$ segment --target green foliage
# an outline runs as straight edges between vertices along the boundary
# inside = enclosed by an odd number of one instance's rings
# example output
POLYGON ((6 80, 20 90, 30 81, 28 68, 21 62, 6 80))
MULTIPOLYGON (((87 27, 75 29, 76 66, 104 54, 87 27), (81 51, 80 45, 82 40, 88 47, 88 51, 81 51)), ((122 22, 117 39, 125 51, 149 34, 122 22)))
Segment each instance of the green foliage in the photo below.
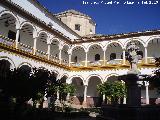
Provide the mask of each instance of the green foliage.
POLYGON ((157 89, 157 93, 160 94, 160 60, 160 56, 159 58, 155 58, 155 64, 158 68, 159 66, 159 69, 158 69, 154 71, 154 75, 147 78, 150 82, 150 84, 152 87, 156 87, 157 89))
POLYGON ((97 88, 97 89, 100 93, 100 94, 104 95, 108 98, 110 99, 114 99, 114 100, 118 98, 123 98, 126 94, 126 89, 124 83, 123 83, 120 81, 116 81, 112 82, 106 82, 103 84, 98 85, 97 88))
POLYGON ((60 91, 65 94, 70 93, 71 97, 74 93, 75 91, 76 90, 74 85, 70 84, 69 84, 64 83, 59 86, 60 87, 60 91))

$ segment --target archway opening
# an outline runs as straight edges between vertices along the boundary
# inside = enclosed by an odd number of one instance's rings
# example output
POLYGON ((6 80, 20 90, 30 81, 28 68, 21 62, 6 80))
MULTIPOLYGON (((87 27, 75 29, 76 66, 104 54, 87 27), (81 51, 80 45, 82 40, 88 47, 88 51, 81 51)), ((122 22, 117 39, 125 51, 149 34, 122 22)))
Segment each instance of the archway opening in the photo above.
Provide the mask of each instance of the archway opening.
POLYGON ((84 66, 85 64, 85 55, 86 57, 85 51, 83 47, 78 46, 76 47, 72 50, 71 62, 73 66, 84 66))
POLYGON ((155 38, 151 40, 150 40, 147 47, 148 55, 147 54, 148 58, 148 63, 154 63, 155 61, 154 57, 155 58, 156 57, 160 57, 160 51, 159 53, 160 49, 160 38, 155 38))
POLYGON ((122 60, 121 56, 123 52, 122 47, 119 43, 111 43, 107 46, 106 53, 105 51, 106 56, 107 64, 121 64, 122 60))
POLYGON ((82 79, 79 77, 75 77, 73 78, 72 79, 72 84, 75 86, 76 90, 74 94, 73 100, 74 104, 78 105, 82 105, 83 101, 84 93, 84 87, 82 79))
POLYGON ((87 54, 88 54, 88 58, 89 64, 90 66, 101 65, 103 64, 102 60, 103 62, 103 55, 104 57, 102 47, 100 45, 94 44, 96 45, 91 45, 87 54))
POLYGON ((28 49, 31 49, 32 50, 34 44, 33 33, 34 29, 32 25, 31 27, 31 25, 27 23, 23 25, 20 31, 20 43, 19 47, 22 49, 26 49, 24 50, 28 49))
POLYGON ((50 54, 51 58, 55 60, 59 60, 59 41, 57 39, 53 39, 51 43, 50 50, 50 54))
POLYGON ((14 40, 12 42, 10 41, 11 42, 6 42, 7 44, 11 46, 12 44, 13 46, 13 44, 16 39, 16 31, 17 33, 16 28, 16 22, 17 22, 15 17, 12 15, 8 13, 5 13, 1 15, 0 18, 0 29, 1 27, 0 35, 2 35, 6 37, 9 37, 7 38, 14 40))
POLYGON ((98 91, 97 88, 97 84, 98 86, 101 82, 101 79, 97 76, 93 76, 89 78, 89 81, 87 89, 87 104, 90 106, 100 106, 102 102, 102 96, 100 96, 98 91))
POLYGON ((69 58, 68 52, 69 46, 68 45, 64 45, 61 53, 62 63, 64 64, 68 64, 69 58))
POLYGON ((37 46, 36 44, 37 49, 39 52, 43 52, 43 53, 47 54, 48 47, 47 42, 47 37, 48 37, 46 33, 42 32, 42 34, 41 32, 37 39, 37 44, 36 42, 37 46))

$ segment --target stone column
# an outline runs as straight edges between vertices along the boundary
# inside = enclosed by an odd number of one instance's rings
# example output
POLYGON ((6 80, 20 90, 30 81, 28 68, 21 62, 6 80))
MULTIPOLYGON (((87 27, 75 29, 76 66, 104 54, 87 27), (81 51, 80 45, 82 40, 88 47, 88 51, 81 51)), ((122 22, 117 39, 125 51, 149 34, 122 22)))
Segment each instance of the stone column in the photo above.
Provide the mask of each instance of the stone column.
POLYGON ((70 93, 67 93, 66 100, 69 101, 70 97, 70 93))
POLYGON ((48 46, 47 53, 48 57, 47 55, 48 61, 50 58, 50 50, 51 44, 47 44, 48 46))
POLYGON ((85 63, 85 67, 87 67, 88 58, 87 51, 86 53, 85 63))
POLYGON ((123 65, 127 64, 126 63, 125 53, 125 49, 123 49, 123 65))
POLYGON ((60 65, 62 62, 62 57, 61 59, 62 49, 60 49, 59 52, 59 57, 60 65))
POLYGON ((37 48, 36 50, 37 44, 37 37, 35 37, 34 40, 33 53, 35 56, 36 52, 37 48))
POLYGON ((84 88, 84 96, 83 105, 86 106, 87 104, 87 85, 85 85, 84 88))
POLYGON ((20 29, 17 29, 16 36, 15 44, 15 48, 18 48, 18 42, 20 33, 20 29))
POLYGON ((104 53, 103 64, 105 67, 106 59, 106 52, 107 51, 103 50, 104 53))
POLYGON ((71 67, 71 54, 69 54, 69 67, 71 67))
POLYGON ((105 94, 103 94, 103 103, 105 103, 105 94))
POLYGON ((149 83, 148 81, 145 81, 146 93, 146 104, 149 104, 149 93, 148 89, 149 83))
POLYGON ((57 99, 58 101, 60 96, 59 95, 59 91, 57 91, 57 99))
POLYGON ((148 55, 147 51, 147 47, 145 47, 145 64, 149 63, 148 62, 147 57, 148 57, 147 53, 148 55))

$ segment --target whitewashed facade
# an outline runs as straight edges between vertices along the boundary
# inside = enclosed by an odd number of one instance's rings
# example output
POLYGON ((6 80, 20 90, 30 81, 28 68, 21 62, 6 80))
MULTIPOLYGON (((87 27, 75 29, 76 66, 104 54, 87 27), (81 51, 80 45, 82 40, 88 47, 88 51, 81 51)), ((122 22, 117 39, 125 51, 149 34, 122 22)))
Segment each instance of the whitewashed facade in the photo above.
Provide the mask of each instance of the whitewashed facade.
MULTIPOLYGON (((108 80, 115 80, 120 75, 126 74, 129 69, 129 65, 125 57, 125 53, 126 49, 130 42, 135 42, 139 47, 143 58, 139 62, 138 67, 142 74, 151 74, 156 68, 154 64, 154 57, 160 57, 160 30, 157 30, 141 32, 124 34, 105 36, 106 35, 101 36, 83 37, 80 36, 72 30, 50 13, 42 6, 37 2, 33 0, 4 0, 0 2, 0 60, 7 60, 11 65, 11 69, 20 67, 24 65, 31 67, 44 67, 56 73, 58 79, 65 77, 67 83, 75 85, 77 90, 75 94, 75 98, 74 102, 78 105, 82 105, 87 103, 87 106, 96 106, 98 103, 98 93, 96 89, 97 85, 104 82, 108 80), (78 98, 82 98, 82 103, 78 98)), ((155 99, 159 97, 156 93, 154 89, 149 90, 149 97, 155 99)), ((145 90, 142 90, 142 97, 145 98, 146 96, 145 90)))

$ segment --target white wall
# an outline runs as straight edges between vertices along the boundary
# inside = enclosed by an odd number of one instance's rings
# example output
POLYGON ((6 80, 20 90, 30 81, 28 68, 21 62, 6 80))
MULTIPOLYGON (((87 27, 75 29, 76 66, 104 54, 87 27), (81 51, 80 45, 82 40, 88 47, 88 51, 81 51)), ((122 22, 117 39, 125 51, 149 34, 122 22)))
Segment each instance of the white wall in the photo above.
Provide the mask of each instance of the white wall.
POLYGON ((63 25, 50 16, 45 13, 46 12, 42 10, 38 5, 34 4, 33 0, 32 2, 29 0, 11 0, 12 2, 20 6, 24 9, 38 18, 48 24, 49 24, 50 21, 53 25, 53 29, 54 28, 58 30, 68 37, 72 39, 76 39, 77 38, 73 33, 69 32, 69 29, 67 29, 64 27, 63 26, 63 25), (37 13, 39 14, 35 14, 35 12, 37 13))

